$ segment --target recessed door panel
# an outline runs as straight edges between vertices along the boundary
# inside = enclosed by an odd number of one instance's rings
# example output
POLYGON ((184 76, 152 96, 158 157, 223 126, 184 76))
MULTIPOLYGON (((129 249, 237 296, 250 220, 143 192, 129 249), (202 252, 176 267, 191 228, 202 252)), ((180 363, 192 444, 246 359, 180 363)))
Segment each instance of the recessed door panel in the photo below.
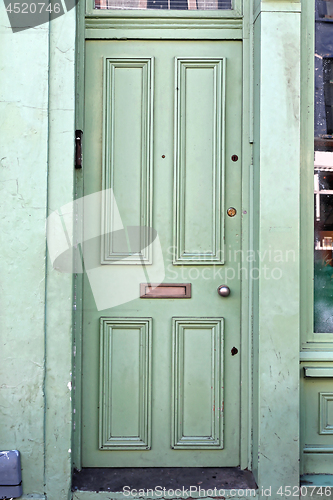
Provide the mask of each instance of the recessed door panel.
POLYGON ((121 449, 149 449, 151 440, 151 340, 152 318, 113 318, 108 317, 100 319, 100 375, 99 386, 100 390, 99 409, 99 450, 108 449, 112 450, 121 449))
POLYGON ((225 90, 224 85, 225 59, 198 58, 186 59, 176 58, 177 83, 175 96, 176 108, 176 170, 175 174, 176 190, 174 201, 176 210, 175 263, 190 264, 204 264, 208 261, 223 263, 223 238, 224 164, 223 158, 225 90))
POLYGON ((172 445, 173 449, 223 449, 223 318, 173 318, 173 386, 172 445))
POLYGON ((122 224, 126 227, 150 227, 151 223, 152 196, 151 189, 151 161, 152 127, 153 123, 152 108, 153 89, 152 85, 153 71, 153 63, 152 59, 133 58, 123 59, 104 58, 104 92, 103 103, 104 139, 103 143, 104 163, 104 177, 103 188, 112 190, 114 197, 108 196, 104 198, 102 246, 103 250, 102 263, 120 261, 133 262, 150 261, 150 256, 146 246, 142 240, 144 236, 143 232, 136 238, 132 238, 129 249, 125 231, 117 230, 120 213, 122 224))

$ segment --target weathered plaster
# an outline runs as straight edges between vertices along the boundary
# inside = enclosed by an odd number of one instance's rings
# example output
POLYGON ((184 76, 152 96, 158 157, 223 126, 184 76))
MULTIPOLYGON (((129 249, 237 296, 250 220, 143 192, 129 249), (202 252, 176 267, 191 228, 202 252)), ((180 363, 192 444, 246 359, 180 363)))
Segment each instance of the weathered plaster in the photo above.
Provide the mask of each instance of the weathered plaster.
POLYGON ((61 500, 69 498, 71 463, 71 393, 68 387, 71 374, 72 275, 60 275, 48 267, 47 280, 45 276, 46 237, 45 224, 47 212, 71 201, 73 193, 74 82, 75 9, 46 25, 13 34, 2 2, 0 6, 1 68, 0 93, 0 135, 2 139, 0 152, 1 228, 1 273, 0 296, 1 305, 0 326, 2 340, 0 370, 0 449, 17 449, 21 451, 24 498, 44 498, 61 500), (47 283, 47 307, 45 307, 45 289, 47 283))
POLYGON ((0 329, 1 333, 0 370, 0 449, 18 449, 21 453, 24 493, 43 495, 44 443, 44 335, 45 283, 45 226, 47 171, 47 151, 48 63, 48 25, 16 34, 12 33, 3 2, 0 6, 1 61, 0 98, 0 177, 1 203, 0 207, 1 235, 0 329))
POLYGON ((301 12, 301 5, 300 0, 254 0, 254 12, 260 13, 265 11, 270 12, 290 12, 292 11, 297 12, 301 12))
MULTIPOLYGON (((70 497, 71 467, 71 433, 72 429, 71 406, 71 379, 72 339, 71 335, 72 317, 72 291, 73 275, 61 273, 52 268, 48 259, 47 271, 46 346, 46 377, 45 381, 46 401, 45 488, 48 500, 65 500, 70 497)), ((49 109, 49 159, 48 182, 48 214, 73 200, 74 156, 74 101, 75 9, 50 23, 50 72, 49 109)))
POLYGON ((256 356, 258 365, 257 378, 257 419, 258 453, 256 470, 260 487, 272 488, 271 499, 280 498, 276 493, 280 485, 294 486, 299 484, 299 375, 298 356, 299 334, 299 221, 300 119, 300 14, 293 12, 261 12, 257 19, 255 28, 257 72, 256 91, 255 168, 261 171, 256 178, 256 201, 258 210, 257 241, 262 260, 257 261, 262 274, 257 290, 257 319, 255 332, 257 351, 256 356), (269 249, 281 249, 285 256, 288 250, 294 251, 283 262, 275 263, 270 258, 269 249), (280 279, 264 279, 264 266, 280 268, 282 275, 280 279))

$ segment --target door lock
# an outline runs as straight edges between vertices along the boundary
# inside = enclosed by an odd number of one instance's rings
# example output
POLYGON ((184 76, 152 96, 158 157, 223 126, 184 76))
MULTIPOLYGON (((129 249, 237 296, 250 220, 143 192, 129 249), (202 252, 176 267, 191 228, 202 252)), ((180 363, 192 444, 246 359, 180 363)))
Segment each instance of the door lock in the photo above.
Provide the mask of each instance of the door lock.
POLYGON ((228 207, 227 213, 229 217, 233 217, 235 216, 237 212, 235 208, 234 207, 230 207, 229 209, 228 207))

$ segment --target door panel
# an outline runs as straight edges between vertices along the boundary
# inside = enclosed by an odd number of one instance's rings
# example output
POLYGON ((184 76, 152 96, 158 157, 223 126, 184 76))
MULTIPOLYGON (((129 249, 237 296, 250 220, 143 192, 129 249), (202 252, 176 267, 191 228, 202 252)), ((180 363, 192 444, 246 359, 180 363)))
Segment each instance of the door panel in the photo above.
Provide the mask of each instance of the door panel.
MULTIPOLYGON (((122 222, 125 227, 133 227, 137 226, 150 227, 152 210, 151 169, 152 160, 151 155, 152 147, 152 100, 153 96, 152 79, 152 60, 136 58, 130 59, 113 59, 105 58, 104 63, 105 85, 105 95, 103 103, 105 130, 105 149, 104 188, 113 190, 122 222)), ((124 233, 115 229, 114 206, 109 206, 106 202, 104 217, 104 263, 126 257, 126 262, 133 263, 150 262, 150 256, 134 246, 129 250, 124 239, 124 233)))
POLYGON ((222 409, 223 399, 223 340, 223 318, 173 318, 173 381, 172 385, 173 391, 172 400, 173 404, 172 411, 172 444, 174 449, 223 449, 223 413, 222 409))
POLYGON ((182 59, 178 58, 176 68, 177 83, 175 97, 176 105, 176 113, 175 131, 177 143, 176 148, 176 191, 174 199, 176 210, 176 236, 175 245, 177 249, 175 263, 192 264, 206 264, 207 260, 223 263, 223 227, 221 209, 224 199, 224 163, 222 159, 224 132, 223 124, 225 101, 224 83, 225 59, 221 58, 215 59, 182 59))
POLYGON ((99 449, 125 450, 150 448, 151 432, 151 339, 152 322, 151 318, 102 318, 100 322, 100 376, 99 385, 100 389, 99 404, 100 411, 99 432, 99 449))
POLYGON ((240 348, 240 313, 241 101, 241 42, 170 41, 88 41, 86 51, 86 90, 84 195, 113 190, 114 197, 102 195, 96 206, 85 213, 85 238, 101 227, 101 238, 92 238, 84 244, 83 250, 86 272, 84 280, 83 384, 82 403, 82 466, 89 467, 239 466, 240 384, 240 354, 231 355, 232 347, 240 348), (140 298, 140 284, 161 282, 169 284, 191 284, 191 294, 176 296, 184 287, 168 287, 174 298, 140 298), (226 283, 232 291, 229 297, 218 296, 217 287, 226 283), (237 216, 229 217, 225 211, 229 206, 237 208, 237 216), (134 232, 137 226, 154 230, 134 232), (238 162, 231 161, 231 155, 238 155, 238 162))

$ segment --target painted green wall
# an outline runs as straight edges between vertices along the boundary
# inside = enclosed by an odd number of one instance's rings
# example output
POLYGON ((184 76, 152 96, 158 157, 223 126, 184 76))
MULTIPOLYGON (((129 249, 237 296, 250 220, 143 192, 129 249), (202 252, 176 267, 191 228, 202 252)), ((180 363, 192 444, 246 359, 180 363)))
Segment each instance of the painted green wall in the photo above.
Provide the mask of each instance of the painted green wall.
POLYGON ((75 10, 46 25, 13 34, 2 2, 0 8, 1 68, 0 91, 0 126, 1 148, 0 173, 1 201, 1 266, 0 319, 1 339, 0 362, 0 450, 19 449, 22 459, 24 497, 35 498, 66 499, 69 493, 71 458, 71 333, 72 311, 72 276, 59 273, 46 267, 47 262, 45 228, 46 214, 71 201, 73 194, 74 75, 75 10))
POLYGON ((300 116, 300 4, 283 1, 278 2, 262 1, 255 11, 255 121, 254 160, 255 180, 255 241, 259 252, 258 267, 262 276, 255 285, 255 322, 254 336, 255 378, 254 382, 255 392, 255 451, 254 458, 258 484, 265 488, 272 487, 270 498, 279 498, 277 492, 280 485, 297 486, 299 479, 298 457, 299 441, 299 383, 298 379, 299 311, 299 223, 300 116), (268 251, 278 249, 285 256, 282 262, 276 263, 268 251), (273 280, 264 268, 279 268, 273 276, 282 276, 273 280), (294 251, 290 258, 286 257, 288 250, 294 251))
MULTIPOLYGON (((73 275, 63 274, 53 269, 48 259, 46 291, 46 363, 45 386, 46 395, 45 418, 45 489, 48 500, 66 500, 70 493, 72 450, 71 440, 72 428, 72 345, 73 275)), ((66 204, 70 203, 74 195, 74 141, 75 119, 74 109, 75 93, 75 9, 65 15, 50 23, 50 71, 49 102, 49 154, 48 177, 48 214, 66 204)))
POLYGON ((1 214, 1 235, 0 334, 1 338, 0 361, 0 450, 19 449, 22 455, 24 492, 43 496, 44 446, 44 371, 45 355, 44 351, 45 307, 45 221, 47 198, 48 110, 48 25, 16 34, 12 34, 3 2, 0 6, 1 67, 0 90, 0 116, 1 158, 0 162, 1 214))

